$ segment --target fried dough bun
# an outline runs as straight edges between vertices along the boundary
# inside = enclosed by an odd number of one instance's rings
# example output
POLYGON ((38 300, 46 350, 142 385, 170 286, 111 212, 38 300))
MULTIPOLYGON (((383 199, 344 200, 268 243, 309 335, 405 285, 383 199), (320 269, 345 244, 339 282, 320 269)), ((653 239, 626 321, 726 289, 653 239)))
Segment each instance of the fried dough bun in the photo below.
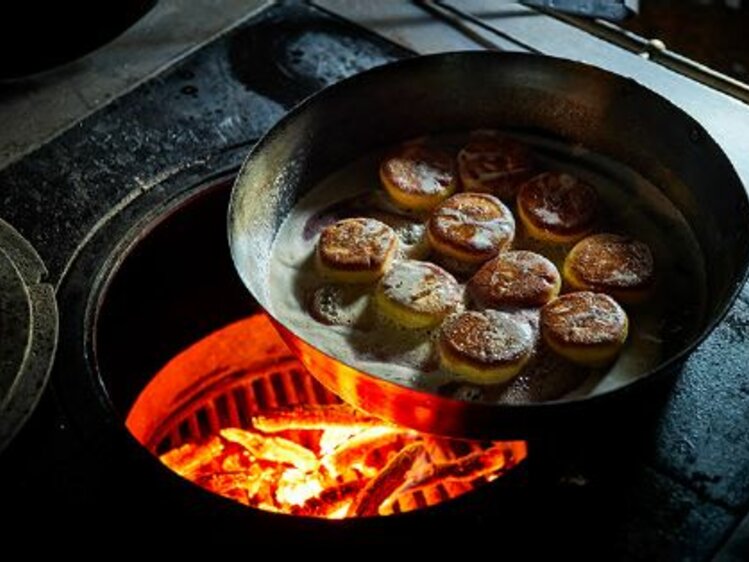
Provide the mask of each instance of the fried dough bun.
POLYGON ((445 317, 459 309, 463 303, 462 289, 453 276, 439 266, 427 262, 412 260, 402 260, 394 263, 390 270, 381 279, 375 292, 375 301, 384 314, 400 325, 409 328, 429 328, 440 324, 445 317))
POLYGON ((631 304, 641 302, 650 294, 654 280, 654 263, 651 251, 647 244, 629 237, 613 234, 596 234, 583 239, 574 246, 565 260, 563 268, 563 275, 567 285, 576 290, 590 290, 609 294, 621 302, 631 304))
POLYGON ((316 264, 321 274, 331 280, 347 283, 368 283, 376 281, 388 270, 397 251, 397 238, 392 228, 379 221, 369 218, 351 218, 341 220, 324 228, 321 233, 316 248, 316 264))
POLYGON ((458 170, 463 190, 468 192, 489 193, 507 202, 513 201, 521 184, 533 175, 534 164, 529 148, 517 141, 495 134, 485 132, 481 134, 476 134, 458 154, 458 170))
POLYGON ((473 193, 459 193, 449 198, 435 209, 427 224, 427 234, 430 245, 437 253, 464 264, 477 265, 490 259, 509 247, 513 240, 515 231, 515 223, 512 213, 498 198, 487 194, 473 193))
POLYGON ((521 222, 530 236, 538 240, 556 243, 572 243, 589 234, 593 228, 598 204, 598 195, 593 187, 572 175, 558 172, 548 172, 534 177, 521 186, 516 199, 517 211, 521 222))
POLYGON ((484 308, 502 308, 506 307, 533 308, 541 307, 558 295, 561 287, 561 277, 555 265, 542 255, 528 251, 510 251, 502 253, 482 266, 468 282, 467 288, 472 300, 478 305, 484 308))
POLYGON ((457 190, 457 179, 453 157, 447 152, 438 148, 417 144, 404 144, 382 162, 379 169, 380 180, 385 190, 396 205, 404 209, 416 211, 429 211, 457 190))
POLYGON ((541 333, 546 344, 559 355, 577 364, 594 367, 603 366, 614 360, 621 350, 628 335, 628 318, 626 313, 616 301, 606 294, 585 291, 565 294, 545 305, 541 312, 541 333))
POLYGON ((449 317, 442 326, 437 347, 442 367, 464 379, 477 384, 493 384, 504 383, 516 376, 531 357, 536 340, 533 329, 528 322, 516 315, 493 310, 479 311, 468 311, 449 317))

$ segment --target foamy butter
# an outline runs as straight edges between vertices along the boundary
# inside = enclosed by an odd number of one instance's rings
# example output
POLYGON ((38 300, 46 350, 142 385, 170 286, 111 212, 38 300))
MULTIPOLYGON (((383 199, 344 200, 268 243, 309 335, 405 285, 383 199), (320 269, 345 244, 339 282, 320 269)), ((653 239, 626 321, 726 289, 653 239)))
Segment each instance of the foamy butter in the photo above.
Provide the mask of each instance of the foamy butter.
MULTIPOLYGON (((381 197, 377 169, 385 151, 372 153, 328 177, 300 200, 284 222, 275 238, 270 271, 271 312, 295 333, 324 352, 352 366, 392 382, 466 400, 514 403, 549 400, 598 393, 622 386, 658 366, 665 352, 689 339, 701 323, 705 299, 704 266, 696 239, 681 214, 656 187, 627 167, 581 148, 531 136, 513 135, 532 146, 543 168, 569 173, 594 186, 601 201, 598 231, 627 233, 647 243, 654 254, 657 282, 652 296, 641 306, 628 308, 631 333, 617 361, 605 370, 586 369, 563 361, 541 346, 520 375, 505 385, 483 387, 471 385, 440 369, 434 344, 437 330, 402 329, 378 313, 373 297, 374 285, 332 285, 321 278, 314 265, 315 246, 321 227, 346 216, 370 216, 391 223, 398 234, 404 259, 418 247, 423 255, 423 217, 394 217, 392 207, 381 197), (310 312, 312 306, 323 313, 317 320, 310 312)), ((547 245, 526 237, 518 224, 513 249, 528 249, 545 255, 560 269, 570 246, 547 245)), ((538 310, 513 311, 518 314, 538 338, 538 310)), ((441 137, 436 140, 457 149, 467 140, 467 135, 441 137)))

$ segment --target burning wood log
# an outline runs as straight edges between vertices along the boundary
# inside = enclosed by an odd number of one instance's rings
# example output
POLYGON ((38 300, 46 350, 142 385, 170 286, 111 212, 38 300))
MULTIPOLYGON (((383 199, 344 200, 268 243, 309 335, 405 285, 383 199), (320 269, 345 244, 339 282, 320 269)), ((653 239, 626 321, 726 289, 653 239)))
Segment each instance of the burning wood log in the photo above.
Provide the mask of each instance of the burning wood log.
POLYGON ((411 493, 433 487, 442 484, 452 482, 461 482, 470 483, 478 478, 488 476, 497 476, 514 465, 513 459, 508 459, 508 450, 503 446, 497 446, 482 450, 476 451, 452 461, 435 463, 430 465, 415 479, 407 483, 400 492, 405 493, 411 493))
POLYGON ((474 488, 482 478, 489 480, 502 474, 527 455, 524 442, 495 443, 461 442, 421 435, 413 431, 386 424, 359 414, 347 406, 305 406, 297 412, 283 411, 257 417, 257 426, 275 430, 269 435, 252 429, 226 428, 205 442, 185 444, 161 456, 162 462, 183 476, 211 491, 259 509, 309 516, 335 518, 373 515, 407 511, 438 503, 474 488))
POLYGON ((235 500, 245 505, 250 505, 246 483, 249 477, 245 474, 229 473, 216 473, 196 478, 195 483, 210 491, 235 500))
POLYGON ((382 421, 375 418, 366 416, 357 412, 349 406, 344 404, 334 405, 317 405, 297 406, 292 409, 280 409, 268 414, 254 417, 251 424, 258 430, 269 433, 292 430, 322 430, 334 427, 345 427, 351 429, 364 428, 383 425, 382 421))
POLYGON ((170 468, 182 477, 193 480, 208 466, 214 463, 218 457, 222 454, 224 447, 222 441, 217 437, 213 437, 202 444, 187 443, 160 456, 160 461, 170 468))
POLYGON ((246 480, 245 485, 250 506, 264 508, 269 508, 275 511, 282 511, 281 507, 277 504, 275 497, 277 490, 279 481, 287 469, 280 465, 276 465, 271 468, 257 465, 253 465, 249 475, 246 480))
POLYGON ((381 472, 364 487, 349 508, 347 516, 370 516, 377 515, 380 505, 384 502, 405 483, 409 472, 417 460, 425 450, 424 443, 418 442, 407 445, 385 466, 381 472))
POLYGON ((368 428, 355 435, 338 447, 332 452, 322 458, 321 463, 333 472, 344 472, 356 463, 363 464, 374 450, 379 450, 385 453, 387 449, 400 449, 410 438, 407 432, 387 426, 368 428))
POLYGON ((350 503, 365 485, 368 480, 365 478, 361 478, 338 485, 327 488, 317 496, 309 499, 301 507, 291 509, 291 513, 295 515, 299 515, 323 517, 329 517, 334 513, 343 507, 345 503, 350 503))
POLYGON ((265 436, 238 428, 226 428, 220 430, 220 435, 226 440, 243 446, 251 455, 260 460, 284 464, 289 464, 303 471, 312 471, 318 466, 319 462, 316 455, 312 451, 297 443, 280 437, 265 436))

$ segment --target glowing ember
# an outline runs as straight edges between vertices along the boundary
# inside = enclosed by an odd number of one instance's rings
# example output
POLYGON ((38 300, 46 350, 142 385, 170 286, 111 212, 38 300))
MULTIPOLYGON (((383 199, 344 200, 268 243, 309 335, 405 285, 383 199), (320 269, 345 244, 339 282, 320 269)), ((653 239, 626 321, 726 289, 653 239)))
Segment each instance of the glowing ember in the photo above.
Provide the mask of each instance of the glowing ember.
POLYGON ((188 443, 161 456, 161 461, 179 474, 214 492, 251 506, 278 512, 333 518, 386 514, 420 507, 420 502, 411 496, 417 493, 442 499, 440 487, 451 497, 496 478, 511 468, 526 455, 523 442, 479 443, 437 438, 398 428, 359 414, 343 404, 286 409, 254 418, 250 429, 230 428, 221 429, 218 436, 198 444, 188 443), (332 421, 329 426, 324 422, 328 413, 332 421), (464 484, 457 490, 450 485, 464 484))
POLYGON ((461 495, 502 475, 526 458, 526 442, 480 442, 440 438, 398 427, 354 410, 321 387, 289 352, 265 315, 256 315, 226 327, 195 343, 170 361, 144 389, 128 415, 127 425, 133 435, 151 451, 159 452, 161 461, 175 472, 206 489, 249 506, 287 514, 334 518, 393 514, 423 508, 461 495))

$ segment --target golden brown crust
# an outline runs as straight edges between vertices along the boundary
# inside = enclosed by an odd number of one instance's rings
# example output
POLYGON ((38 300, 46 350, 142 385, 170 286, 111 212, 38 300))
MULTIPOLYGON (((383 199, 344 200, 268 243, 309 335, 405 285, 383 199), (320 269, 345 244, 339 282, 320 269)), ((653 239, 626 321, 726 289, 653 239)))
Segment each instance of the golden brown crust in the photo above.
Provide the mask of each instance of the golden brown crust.
POLYGON ((479 263, 490 259, 509 246, 514 238, 515 224, 512 214, 503 203, 491 195, 475 193, 460 193, 449 198, 436 208, 427 225, 429 239, 435 249, 454 258, 474 263, 479 263))
POLYGON ((518 307, 541 307, 558 294, 562 278, 553 263, 542 255, 527 251, 511 251, 505 252, 483 265, 468 283, 468 289, 472 299, 481 306, 487 308, 518 307))
POLYGON ((339 221, 324 228, 321 232, 317 247, 317 256, 323 265, 334 270, 355 271, 375 271, 382 268, 391 259, 396 249, 397 239, 393 230, 388 226, 377 220, 368 218, 351 218, 339 221))
POLYGON ((445 316, 458 308, 462 303, 462 292, 461 287, 452 275, 438 266, 431 263, 414 260, 397 261, 381 280, 378 289, 388 300, 410 311, 422 314, 445 316))
POLYGON ((464 191, 490 193, 506 201, 512 201, 515 196, 520 185, 533 174, 533 160, 530 150, 523 144, 514 140, 494 134, 485 133, 476 135, 458 154, 458 169, 464 191))
POLYGON ((523 320, 508 313, 491 310, 481 311, 467 311, 448 318, 443 325, 439 339, 440 351, 476 369, 499 367, 525 362, 532 352, 535 338, 531 326, 523 320))
POLYGON ((654 277, 654 264, 651 251, 646 244, 630 237, 613 234, 597 234, 583 239, 574 247, 566 258, 564 267, 566 280, 574 287, 604 292, 613 292, 615 297, 620 293, 643 291, 651 287, 654 277))
POLYGON ((451 154, 440 148, 419 144, 405 144, 393 152, 381 163, 379 172, 382 184, 396 203, 406 208, 427 209, 432 207, 455 191, 457 181, 454 160, 451 154))
POLYGON ((583 291, 563 295, 544 306, 541 312, 541 330, 545 339, 564 348, 574 347, 587 348, 602 346, 620 345, 626 339, 628 322, 626 313, 616 301, 606 294, 583 291))
POLYGON ((531 236, 537 230, 542 238, 546 233, 552 238, 562 238, 572 240, 578 239, 590 232, 594 224, 598 202, 597 193, 593 187, 574 176, 558 172, 549 172, 539 175, 526 182, 520 189, 517 196, 517 205, 524 222, 529 223, 531 236))

